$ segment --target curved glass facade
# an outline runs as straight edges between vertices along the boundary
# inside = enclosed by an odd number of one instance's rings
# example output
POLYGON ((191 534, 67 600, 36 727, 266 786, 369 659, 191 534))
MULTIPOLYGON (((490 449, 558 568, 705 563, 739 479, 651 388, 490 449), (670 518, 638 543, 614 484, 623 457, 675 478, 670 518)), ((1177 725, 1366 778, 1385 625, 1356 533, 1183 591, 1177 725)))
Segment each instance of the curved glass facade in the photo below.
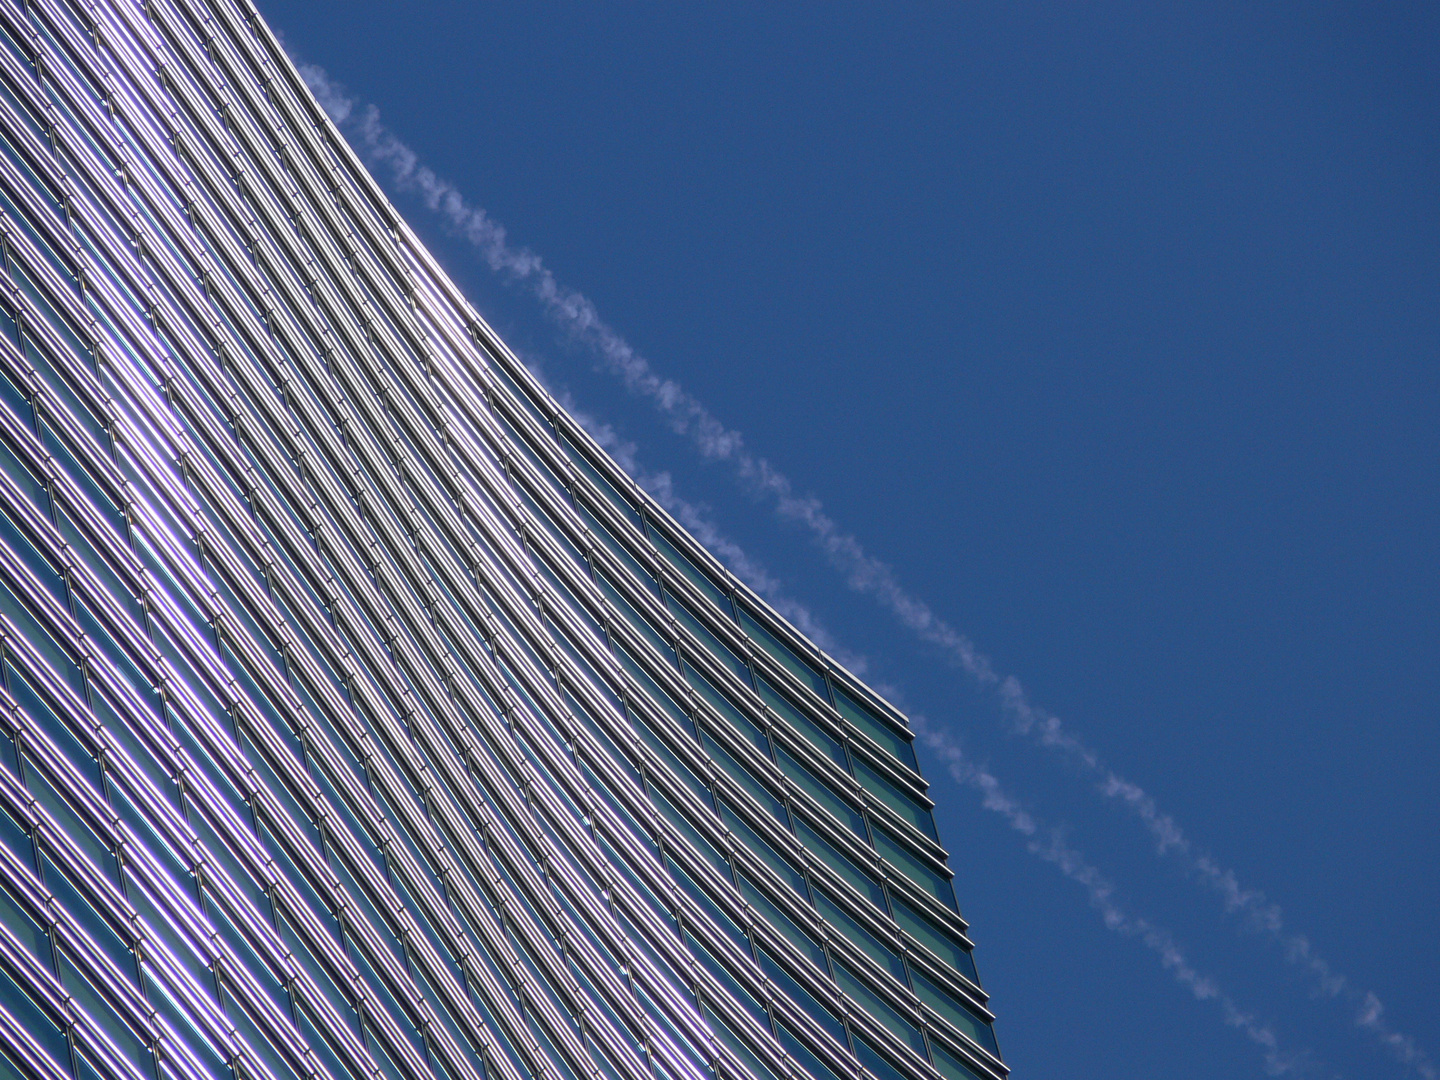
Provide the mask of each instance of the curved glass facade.
POLYGON ((652 502, 543 391, 438 268, 330 124, 255 9, 231 0, 0 0, 0 645, 0 1071, 23 1077, 286 1080, 1001 1080, 1005 1073, 905 719, 785 623, 652 502))

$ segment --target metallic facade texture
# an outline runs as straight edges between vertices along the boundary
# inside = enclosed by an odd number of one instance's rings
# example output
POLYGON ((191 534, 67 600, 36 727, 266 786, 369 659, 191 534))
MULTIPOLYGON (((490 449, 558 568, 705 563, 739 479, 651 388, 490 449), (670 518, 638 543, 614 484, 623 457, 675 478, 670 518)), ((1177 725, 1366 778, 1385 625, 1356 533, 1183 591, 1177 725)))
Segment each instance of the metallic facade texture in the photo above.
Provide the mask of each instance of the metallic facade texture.
POLYGON ((635 486, 530 377, 437 267, 324 116, 272 34, 245 0, 0 0, 0 638, 0 1072, 27 1077, 536 1080, 1000 1080, 1002 1065, 904 719, 775 615, 635 486))

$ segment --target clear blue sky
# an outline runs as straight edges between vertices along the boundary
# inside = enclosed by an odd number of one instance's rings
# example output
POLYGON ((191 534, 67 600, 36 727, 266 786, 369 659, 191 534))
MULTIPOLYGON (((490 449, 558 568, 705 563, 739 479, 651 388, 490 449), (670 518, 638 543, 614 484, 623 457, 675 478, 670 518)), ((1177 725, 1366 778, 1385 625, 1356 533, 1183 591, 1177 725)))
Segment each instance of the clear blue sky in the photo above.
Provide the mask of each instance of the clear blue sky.
MULTIPOLYGON (((1095 5, 583 5, 260 0, 291 49, 378 106, 389 129, 595 305, 607 322, 808 492, 929 604, 1177 820, 1196 844, 1268 897, 1356 991, 1378 994, 1387 1024, 1440 1055, 1440 573, 1440 235, 1440 10, 1432 5, 1193 6, 1095 5)), ((842 581, 799 528, 783 524, 560 334, 529 293, 496 277, 410 195, 395 200, 500 332, 586 410, 610 422, 774 573, 915 710, 960 732, 966 749, 1112 881, 1125 908, 1171 930, 1190 961, 1325 1077, 1414 1077, 1356 1023, 1353 999, 1322 1000, 1269 936, 1249 930, 1072 764, 1010 732, 998 703, 842 581)), ((1022 1079, 1262 1077, 1262 1054, 1208 1002, 1196 1002, 1138 941, 1107 930, 1082 890, 926 760, 1006 1058, 1022 1079)))

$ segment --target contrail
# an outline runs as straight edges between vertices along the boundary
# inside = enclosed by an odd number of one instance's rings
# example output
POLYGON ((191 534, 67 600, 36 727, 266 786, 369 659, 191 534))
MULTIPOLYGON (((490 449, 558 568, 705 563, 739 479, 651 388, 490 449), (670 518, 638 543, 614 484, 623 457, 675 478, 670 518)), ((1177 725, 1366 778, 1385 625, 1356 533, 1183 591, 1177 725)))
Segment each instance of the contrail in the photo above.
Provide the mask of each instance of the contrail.
MULTIPOLYGON (((1028 851, 1055 866, 1065 876, 1081 885, 1109 930, 1140 941, 1198 1002, 1215 1001, 1226 1025, 1238 1029, 1262 1049, 1266 1072, 1275 1076, 1308 1071, 1313 1062, 1310 1052, 1283 1053, 1273 1030, 1242 1009, 1208 977, 1201 975, 1189 962, 1169 931, 1124 910, 1115 898, 1115 886, 1064 841, 1062 830, 1046 827, 1002 789, 994 775, 967 759, 953 733, 930 723, 923 715, 911 714, 919 738, 940 757, 953 780, 980 793, 983 808, 1001 815, 1013 830, 1025 837, 1028 851)), ((838 644, 809 608, 784 594, 782 583, 721 532, 701 508, 677 495, 669 473, 649 474, 637 458, 637 445, 618 436, 613 427, 576 408, 569 395, 561 390, 557 399, 615 459, 710 549, 724 553, 729 566, 797 625, 834 655, 838 644)), ((854 671, 868 667, 865 657, 849 654, 845 661, 854 671)))
MULTIPOLYGON (((742 433, 723 424, 706 406, 673 380, 660 376, 626 340, 601 319, 593 303, 580 292, 562 286, 536 253, 508 244, 506 230, 420 161, 417 154, 383 125, 375 105, 361 107, 321 68, 307 63, 296 66, 331 120, 357 137, 362 155, 387 169, 396 188, 414 194, 478 252, 492 271, 528 287, 548 314, 573 338, 588 346, 631 392, 650 401, 673 431, 690 439, 704 458, 729 464, 743 483, 771 502, 777 515, 802 524, 852 590, 871 597, 923 641, 935 646, 981 687, 996 694, 1014 730, 1074 762, 1104 797, 1117 801, 1139 819, 1155 840, 1158 855, 1176 857, 1196 880, 1219 894, 1226 912, 1242 915, 1246 926, 1277 942, 1286 961, 1302 969, 1322 996, 1352 1003, 1356 1025, 1375 1036, 1386 1049, 1426 1080, 1440 1080, 1440 1071, 1412 1037, 1391 1030, 1383 1020, 1383 1006, 1374 992, 1355 989, 1318 952, 1306 936, 1286 930, 1281 909, 1259 890, 1241 886, 1235 872, 1195 845, 1144 789, 1108 769, 1098 751, 1067 730, 1060 718, 1033 704, 1018 678, 998 673, 991 659, 922 600, 905 590, 891 566, 867 552, 858 538, 842 529, 814 495, 798 495, 788 477, 747 448, 742 433)), ((670 476, 651 477, 665 489, 670 476)))
POLYGON ((993 774, 967 757, 952 734, 929 723, 923 716, 911 714, 919 737, 944 763, 953 780, 980 793, 984 809, 1000 815, 1013 830, 1025 838, 1028 851, 1056 867, 1064 876, 1082 886, 1108 929, 1138 941, 1158 956, 1163 967, 1199 1002, 1215 1001, 1226 1024, 1239 1030, 1263 1050, 1266 1071, 1274 1076, 1306 1070, 1313 1064, 1309 1052, 1283 1053, 1273 1029, 1243 1009, 1209 977, 1194 969, 1170 931, 1142 917, 1128 913, 1117 900, 1115 885, 1065 841, 1062 829, 1045 826, 1016 799, 1006 792, 993 774))

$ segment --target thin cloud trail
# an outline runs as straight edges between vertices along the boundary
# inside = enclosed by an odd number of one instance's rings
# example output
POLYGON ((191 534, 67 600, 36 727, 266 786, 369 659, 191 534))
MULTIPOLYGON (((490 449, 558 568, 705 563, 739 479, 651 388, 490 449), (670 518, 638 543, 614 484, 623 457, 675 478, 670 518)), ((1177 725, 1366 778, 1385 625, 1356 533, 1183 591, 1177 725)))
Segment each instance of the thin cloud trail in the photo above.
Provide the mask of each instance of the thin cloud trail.
MULTIPOLYGON (((1157 854, 1178 859, 1194 879, 1219 894, 1226 911, 1277 943, 1286 961, 1301 968, 1322 996, 1352 1003, 1356 1025, 1375 1036, 1396 1058, 1427 1080, 1440 1080, 1440 1071, 1412 1038, 1387 1027, 1377 995, 1356 989, 1321 956, 1306 936, 1286 930, 1281 909, 1259 890, 1242 886, 1234 872, 1191 842, 1171 816, 1160 811, 1151 795, 1107 767, 1098 751, 1067 730, 1059 718, 1034 704, 1015 675, 1002 675, 974 643, 901 585, 892 567, 866 551, 858 538, 842 529, 814 495, 798 495, 788 477, 746 447, 743 434, 724 425, 706 406, 673 380, 660 376, 630 344, 599 317, 597 309, 583 294, 562 286, 536 253, 508 244, 506 230, 420 161, 417 154, 384 126, 374 105, 361 107, 319 66, 299 63, 299 71, 331 119, 355 137, 362 155, 387 169, 396 188, 414 194, 478 252, 493 272, 528 286, 547 313, 575 340, 589 347, 631 392, 650 401, 674 432, 690 439, 706 460, 727 463, 751 490, 770 501, 777 515, 803 525, 852 590, 871 597, 923 641, 937 647, 981 687, 996 694, 1015 731, 1068 758, 1096 781, 1096 790, 1134 814, 1155 839, 1157 854)), ((668 473, 651 478, 662 492, 669 487, 668 473)))
POLYGON ((1025 839, 1028 852, 1055 866, 1060 873, 1081 886, 1108 929, 1138 941, 1158 957, 1164 969, 1199 1002, 1215 1001, 1226 1024, 1239 1030, 1262 1050, 1266 1071, 1273 1076, 1309 1071, 1314 1064, 1309 1051, 1284 1053, 1272 1028, 1243 1009, 1209 977, 1202 974, 1192 965, 1170 931, 1141 916, 1130 914, 1116 899, 1116 886, 1078 851, 1065 842, 1063 829, 1046 826, 1004 789, 994 775, 965 755, 959 743, 947 729, 937 727, 918 714, 913 719, 919 738, 940 758, 953 780, 980 793, 983 808, 1000 816, 1025 839))
MULTIPOLYGON (((1085 888, 1090 903, 1110 930, 1141 942, 1198 1002, 1216 1002, 1225 1025, 1239 1030, 1262 1050, 1266 1072, 1274 1076, 1309 1072, 1314 1063, 1309 1051, 1283 1053, 1273 1029, 1240 1008, 1230 996, 1190 964, 1169 930, 1129 913, 1115 900, 1116 887, 1076 850, 1066 844, 1061 829, 1045 827, 1015 799, 1004 791, 995 776, 966 758, 954 733, 916 714, 912 717, 918 737, 941 759, 952 780, 979 793, 983 808, 1001 815, 1026 841, 1027 849, 1085 888)), ((809 608, 784 593, 782 583, 720 531, 703 509, 677 495, 670 473, 649 474, 638 459, 636 444, 619 436, 612 426, 577 408, 567 392, 556 394, 562 406, 634 477, 710 549, 725 553, 727 564, 794 622, 834 655, 837 643, 809 608)), ((865 657, 850 654, 844 662, 854 671, 869 667, 865 657)))

